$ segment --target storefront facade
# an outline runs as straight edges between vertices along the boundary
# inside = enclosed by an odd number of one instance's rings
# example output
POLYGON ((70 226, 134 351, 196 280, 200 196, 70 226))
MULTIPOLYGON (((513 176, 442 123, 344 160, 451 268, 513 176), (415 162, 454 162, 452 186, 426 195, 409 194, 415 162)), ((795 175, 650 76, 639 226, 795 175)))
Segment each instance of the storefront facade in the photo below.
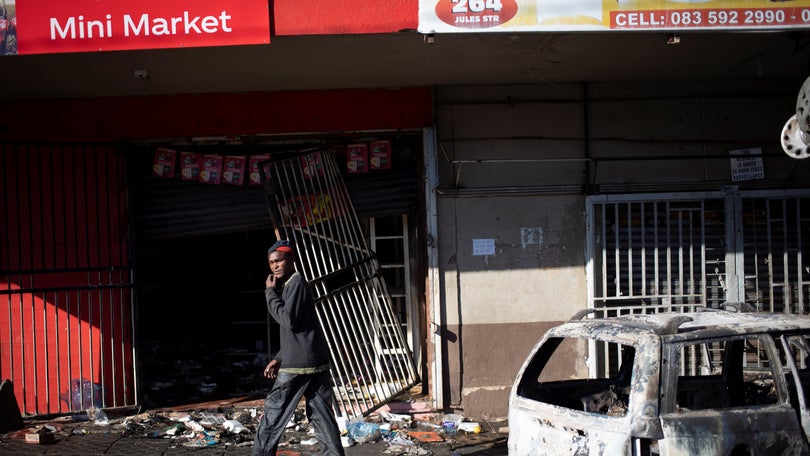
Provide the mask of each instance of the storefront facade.
MULTIPOLYGON (((177 179, 161 180, 132 168, 152 165, 155 147, 250 156, 272 148, 391 140, 413 178, 395 186, 387 173, 348 176, 347 185, 356 185, 355 208, 369 226, 390 226, 392 218, 405 227, 378 235, 378 242, 400 241, 391 261, 409 272, 401 290, 412 303, 401 308, 423 386, 435 407, 493 418, 505 416, 508 391, 524 356, 546 328, 587 307, 606 309, 698 304, 748 296, 762 308, 794 312, 804 310, 802 245, 787 242, 802 238, 808 172, 805 165, 780 151, 779 137, 805 75, 803 22, 773 24, 782 10, 772 10, 771 34, 733 33, 723 29, 668 36, 663 31, 683 29, 674 20, 753 14, 758 5, 707 5, 701 11, 667 4, 667 23, 654 24, 653 7, 588 14, 576 10, 573 33, 539 29, 542 23, 567 24, 562 19, 546 18, 522 2, 502 2, 504 28, 491 33, 471 25, 493 14, 455 14, 466 26, 449 25, 440 7, 433 10, 438 22, 412 1, 366 7, 349 1, 323 3, 273 1, 265 43, 185 49, 153 49, 146 46, 89 54, 83 49, 3 57, 10 74, 3 105, 9 113, 0 123, 5 169, 3 211, 9 215, 0 242, 4 247, 3 275, 29 288, 31 298, 24 298, 13 285, 3 286, 8 348, 28 340, 32 347, 11 356, 1 375, 14 379, 25 414, 59 413, 77 407, 55 399, 86 371, 92 384, 103 384, 104 406, 129 406, 138 401, 135 361, 142 342, 166 330, 159 318, 186 319, 184 291, 195 284, 156 273, 173 245, 184 244, 174 268, 201 243, 219 250, 258 250, 273 228, 261 216, 261 197, 245 202, 246 219, 222 216, 224 208, 245 197, 209 196, 177 179), (98 230, 82 238, 42 227, 40 214, 59 213, 65 186, 41 184, 69 167, 52 157, 89 157, 84 150, 101 144, 115 157, 139 155, 113 187, 130 189, 128 203, 80 217, 44 217, 77 226, 100 225, 115 212, 118 241, 98 230), (63 359, 99 359, 86 367, 30 367, 43 333, 62 344, 84 324, 89 335, 73 350, 50 349, 47 365, 61 365, 63 359), (66 308, 67 301, 132 309, 126 316, 98 310, 126 337, 106 339, 107 327, 66 308), (112 267, 125 271, 110 284, 123 299, 89 298, 74 289, 96 290, 83 276, 112 267), (95 254, 106 261, 75 264, 64 261, 93 241, 123 255, 95 254), (33 67, 63 68, 73 85, 54 86, 55 79, 33 71, 33 67), (735 154, 758 153, 746 175, 735 154), (79 274, 83 279, 63 287, 53 274, 79 274), (400 207, 382 197, 386 193, 409 196, 400 207), (787 268, 764 272, 777 256, 787 268), (67 68, 78 63, 93 70, 71 74, 67 68), (66 317, 48 317, 51 301, 66 317), (69 295, 50 299, 55 287, 69 295), (630 35, 614 30, 636 24, 630 35), (598 29, 598 21, 613 24, 609 31, 598 29), (29 307, 46 309, 27 318, 29 307), (107 358, 96 349, 110 346, 107 358)), ((260 259, 212 253, 222 270, 211 279, 248 288, 261 274, 260 259), (225 273, 240 263, 251 263, 244 272, 225 273)), ((97 197, 117 193, 71 181, 70 200, 86 199, 79 207, 109 206, 97 197)), ((194 318, 188 334, 216 331, 206 318, 194 318)), ((208 314, 241 295, 236 288, 205 308, 208 314)), ((110 176, 101 166, 94 166, 94 177, 110 176)))

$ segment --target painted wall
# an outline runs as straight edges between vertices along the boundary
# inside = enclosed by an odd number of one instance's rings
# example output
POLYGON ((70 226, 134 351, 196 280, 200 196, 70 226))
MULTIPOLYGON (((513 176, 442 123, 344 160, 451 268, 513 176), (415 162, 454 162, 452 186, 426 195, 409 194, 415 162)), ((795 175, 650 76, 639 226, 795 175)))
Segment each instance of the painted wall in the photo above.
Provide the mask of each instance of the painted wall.
POLYGON ((272 2, 273 12, 271 19, 271 35, 307 35, 369 33, 385 33, 416 29, 418 17, 418 2, 411 0, 400 0, 384 2, 367 2, 360 5, 354 0, 335 0, 327 2, 310 0, 276 0, 272 2))
POLYGON ((73 99, 6 101, 3 106, 16 114, 0 120, 0 141, 20 140, 93 141, 119 141, 125 139, 173 138, 187 136, 219 136, 365 130, 422 128, 431 124, 431 91, 427 88, 390 89, 263 92, 234 94, 226 93, 145 97, 108 97, 73 99))
POLYGON ((509 389, 526 355, 546 329, 587 306, 585 201, 588 194, 712 190, 731 184, 729 149, 762 147, 767 179, 733 183, 743 188, 808 187, 810 164, 790 159, 779 147, 780 130, 794 110, 795 94, 802 81, 759 81, 745 81, 621 84, 452 87, 438 89, 436 96, 439 186, 438 194, 439 262, 444 322, 444 392, 446 404, 468 416, 505 417, 509 389))

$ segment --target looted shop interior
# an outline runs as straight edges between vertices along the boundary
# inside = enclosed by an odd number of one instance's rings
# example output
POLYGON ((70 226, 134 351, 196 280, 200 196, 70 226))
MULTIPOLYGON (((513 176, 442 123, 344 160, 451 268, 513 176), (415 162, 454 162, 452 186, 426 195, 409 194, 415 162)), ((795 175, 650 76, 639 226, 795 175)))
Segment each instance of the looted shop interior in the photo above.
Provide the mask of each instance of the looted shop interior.
POLYGON ((276 324, 267 316, 263 291, 268 270, 266 250, 276 239, 260 166, 274 160, 316 151, 333 154, 370 248, 375 252, 391 294, 393 307, 413 352, 419 354, 419 309, 424 296, 420 256, 420 221, 422 135, 398 132, 385 135, 297 139, 237 138, 206 138, 133 144, 129 154, 130 203, 133 216, 136 325, 136 337, 142 405, 163 406, 264 393, 270 382, 260 376, 269 356, 278 349, 276 324))

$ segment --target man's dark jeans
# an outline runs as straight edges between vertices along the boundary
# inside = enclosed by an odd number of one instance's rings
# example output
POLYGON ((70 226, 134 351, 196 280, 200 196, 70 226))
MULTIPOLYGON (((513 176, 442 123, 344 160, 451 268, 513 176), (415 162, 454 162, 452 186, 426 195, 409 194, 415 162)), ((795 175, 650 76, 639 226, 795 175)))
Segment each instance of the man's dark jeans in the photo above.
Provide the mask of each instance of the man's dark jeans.
POLYGON ((313 374, 293 374, 280 372, 266 398, 264 406, 264 414, 260 422, 254 442, 253 456, 274 456, 281 438, 302 396, 306 397, 306 414, 315 431, 316 439, 320 442, 320 455, 345 456, 340 437, 340 432, 333 413, 333 395, 329 371, 313 374))

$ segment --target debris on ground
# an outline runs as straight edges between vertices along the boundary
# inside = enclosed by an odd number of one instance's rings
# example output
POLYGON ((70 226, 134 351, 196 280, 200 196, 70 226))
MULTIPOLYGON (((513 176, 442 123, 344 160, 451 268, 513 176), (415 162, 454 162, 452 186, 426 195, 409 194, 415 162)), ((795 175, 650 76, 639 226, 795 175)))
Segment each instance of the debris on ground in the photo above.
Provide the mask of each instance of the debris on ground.
POLYGON ((41 426, 30 429, 25 432, 25 442, 33 444, 50 444, 55 442, 54 433, 55 429, 50 426, 41 426))
MULTIPOLYGON (((24 429, 6 434, 2 439, 20 439, 31 443, 44 444, 75 437, 99 434, 114 434, 133 439, 169 439, 172 447, 183 447, 193 449, 216 446, 235 447, 251 446, 261 417, 262 399, 247 397, 228 401, 216 401, 194 405, 152 410, 141 413, 119 415, 120 410, 91 409, 84 413, 61 417, 44 422, 32 422, 24 429)), ((344 447, 380 442, 385 444, 385 454, 398 455, 429 456, 440 449, 435 445, 443 445, 451 449, 458 447, 474 445, 502 439, 497 430, 474 421, 468 421, 460 414, 426 413, 421 411, 417 414, 395 413, 386 408, 361 417, 350 419, 342 418, 338 420, 342 435, 341 440, 344 447)), ((288 424, 283 440, 280 444, 279 454, 309 454, 317 443, 302 402, 288 424)))

